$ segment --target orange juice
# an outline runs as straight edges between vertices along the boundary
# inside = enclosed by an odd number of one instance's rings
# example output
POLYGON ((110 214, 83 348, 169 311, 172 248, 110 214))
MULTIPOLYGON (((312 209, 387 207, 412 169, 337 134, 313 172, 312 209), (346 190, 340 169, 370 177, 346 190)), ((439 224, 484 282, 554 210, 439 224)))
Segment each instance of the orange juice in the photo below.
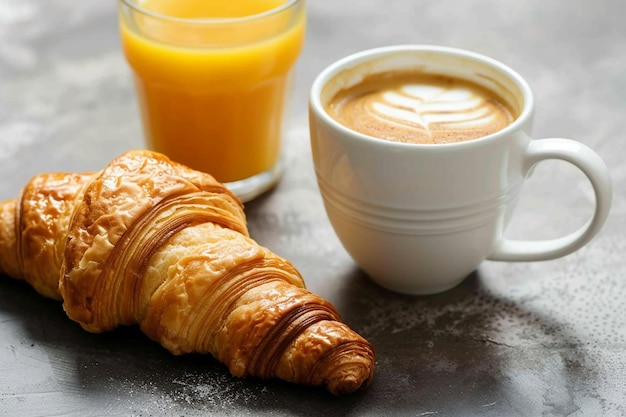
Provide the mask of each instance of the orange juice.
POLYGON ((123 0, 120 10, 120 28, 123 48, 127 59, 134 72, 144 129, 149 147, 193 168, 207 172, 222 182, 240 181, 271 169, 279 159, 282 118, 291 70, 302 48, 305 23, 304 1, 270 0, 123 0))

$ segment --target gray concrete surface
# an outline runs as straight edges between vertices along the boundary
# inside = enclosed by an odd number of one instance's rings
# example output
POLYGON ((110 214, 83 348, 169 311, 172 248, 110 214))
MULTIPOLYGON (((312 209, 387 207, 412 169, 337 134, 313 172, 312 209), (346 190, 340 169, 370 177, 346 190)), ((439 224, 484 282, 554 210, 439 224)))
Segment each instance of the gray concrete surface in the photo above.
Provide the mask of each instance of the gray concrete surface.
MULTIPOLYGON (((487 0, 465 1, 368 0, 354 1, 308 0, 308 41, 297 68, 296 91, 285 148, 286 174, 275 191, 246 205, 251 234, 256 240, 289 259, 301 270, 310 289, 334 302, 346 322, 370 340, 377 348, 377 378, 366 392, 338 399, 316 390, 276 382, 234 378, 214 360, 197 356, 173 357, 132 328, 101 335, 88 334, 66 318, 61 306, 8 279, 0 279, 0 415, 12 416, 309 415, 388 416, 626 416, 626 97, 626 3, 621 0, 487 0), (361 49, 397 43, 424 43, 460 47, 487 54, 517 69, 534 88, 537 106, 534 136, 575 138, 595 149, 609 164, 615 185, 614 206, 605 228, 589 246, 561 260, 526 264, 485 263, 460 286, 440 296, 406 298, 377 288, 356 268, 336 238, 325 215, 313 173, 307 129, 306 98, 313 76, 334 60, 361 49)), ((143 145, 131 76, 120 52, 114 1, 0 0, 0 199, 13 197, 32 174, 44 171, 98 169, 123 150, 143 145)), ((526 188, 509 236, 549 239, 573 230, 589 216, 594 197, 584 176, 568 165, 554 162, 540 165, 526 188)))

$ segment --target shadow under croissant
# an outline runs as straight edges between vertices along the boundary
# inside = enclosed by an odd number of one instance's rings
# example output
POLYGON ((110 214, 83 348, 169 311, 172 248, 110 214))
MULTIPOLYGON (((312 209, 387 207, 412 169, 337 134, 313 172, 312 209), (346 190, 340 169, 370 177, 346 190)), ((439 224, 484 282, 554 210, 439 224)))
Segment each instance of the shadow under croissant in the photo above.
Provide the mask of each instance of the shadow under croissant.
MULTIPOLYGON (((66 317, 59 302, 40 297, 28 285, 0 275, 0 316, 8 317, 0 325, 4 345, 13 348, 12 360, 0 358, 0 366, 3 370, 3 379, 12 382, 9 393, 0 388, 0 395, 25 396, 27 403, 32 403, 32 383, 38 380, 37 391, 47 392, 46 409, 49 414, 66 413, 76 407, 87 406, 91 409, 105 410, 112 415, 124 415, 144 412, 153 415, 175 412, 234 410, 287 412, 291 415, 311 415, 311 410, 315 410, 315 415, 345 414, 368 395, 365 390, 349 396, 335 397, 322 388, 302 386, 275 379, 238 378, 231 375, 227 368, 209 355, 191 354, 175 356, 149 339, 135 326, 118 328, 110 332, 99 334, 88 333, 66 317), (21 385, 12 381, 21 381, 23 375, 35 376, 33 380, 21 385), (128 409, 129 404, 136 404, 136 409, 128 409), (47 360, 23 360, 43 357, 47 360), (10 373, 5 369, 14 369, 15 375, 10 373)), ((23 404, 12 410, 18 415, 26 410, 23 404)), ((3 409, 11 414, 11 409, 3 405, 3 409)))

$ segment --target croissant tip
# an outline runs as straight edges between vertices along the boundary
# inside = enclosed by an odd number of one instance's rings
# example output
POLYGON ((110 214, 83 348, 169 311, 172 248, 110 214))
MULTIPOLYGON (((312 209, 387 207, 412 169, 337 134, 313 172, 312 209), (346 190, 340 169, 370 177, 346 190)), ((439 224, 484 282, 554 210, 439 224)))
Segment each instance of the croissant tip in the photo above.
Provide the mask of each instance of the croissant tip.
POLYGON ((367 369, 363 367, 356 367, 345 372, 345 371, 328 382, 327 388, 330 393, 336 396, 341 396, 354 393, 358 391, 366 388, 371 384, 373 377, 373 372, 371 369, 367 369))

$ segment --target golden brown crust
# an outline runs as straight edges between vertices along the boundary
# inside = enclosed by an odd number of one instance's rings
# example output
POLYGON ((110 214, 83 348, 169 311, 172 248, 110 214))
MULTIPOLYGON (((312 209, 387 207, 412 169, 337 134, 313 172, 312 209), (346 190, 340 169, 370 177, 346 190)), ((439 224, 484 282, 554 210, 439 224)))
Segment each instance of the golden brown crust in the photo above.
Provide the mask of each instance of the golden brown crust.
POLYGON ((17 218, 17 199, 4 201, 0 205, 0 268, 2 272, 11 277, 18 279, 23 279, 20 266, 20 260, 18 256, 17 245, 17 230, 18 225, 17 218))
MULTIPOLYGON (((143 225, 137 225, 139 219, 153 216, 159 205, 171 200, 183 199, 192 194, 197 196, 196 218, 188 218, 188 223, 212 221, 217 222, 222 221, 242 233, 247 233, 242 206, 238 199, 222 185, 209 176, 172 162, 162 155, 142 150, 124 154, 114 160, 95 178, 86 186, 81 200, 75 208, 73 221, 68 231, 67 247, 65 253, 65 269, 61 279, 60 286, 67 315, 77 321, 87 330, 95 332, 108 331, 121 324, 135 324, 134 310, 118 305, 124 301, 122 284, 132 289, 141 278, 141 272, 133 268, 137 262, 147 262, 147 258, 127 259, 131 268, 125 268, 125 280, 117 272, 120 268, 114 268, 116 259, 115 254, 134 254, 125 246, 133 245, 132 238, 127 237, 137 229, 137 234, 152 230, 148 221, 143 225), (207 210, 219 212, 212 216, 207 214, 207 210)), ((185 227, 184 222, 165 231, 158 229, 161 239, 153 239, 151 248, 163 243, 168 237, 167 233, 176 233, 176 226, 185 227)), ((142 244, 141 235, 137 240, 142 244)))
POLYGON ((60 300, 61 296, 58 291, 59 273, 63 259, 66 240, 58 238, 66 233, 74 206, 74 201, 84 183, 92 177, 93 173, 49 173, 35 176, 22 191, 18 199, 4 202, 1 211, 2 226, 3 230, 0 234, 0 245, 2 254, 0 260, 8 275, 19 277, 27 282, 38 292, 47 297, 60 300), (11 249, 4 247, 10 245, 11 249))
POLYGON ((338 396, 370 384, 374 367, 374 351, 369 343, 340 321, 339 314, 330 303, 305 289, 303 278, 292 264, 256 243, 248 236, 242 204, 230 191, 211 177, 173 162, 162 155, 146 151, 132 151, 120 156, 98 173, 72 174, 45 174, 34 178, 24 189, 20 198, 0 204, 0 251, 0 270, 15 277, 25 279, 42 294, 54 298, 62 298, 67 315, 88 331, 101 332, 123 325, 138 324, 145 334, 175 354, 194 352, 211 354, 227 366, 233 375, 283 379, 300 384, 323 386, 338 396))

